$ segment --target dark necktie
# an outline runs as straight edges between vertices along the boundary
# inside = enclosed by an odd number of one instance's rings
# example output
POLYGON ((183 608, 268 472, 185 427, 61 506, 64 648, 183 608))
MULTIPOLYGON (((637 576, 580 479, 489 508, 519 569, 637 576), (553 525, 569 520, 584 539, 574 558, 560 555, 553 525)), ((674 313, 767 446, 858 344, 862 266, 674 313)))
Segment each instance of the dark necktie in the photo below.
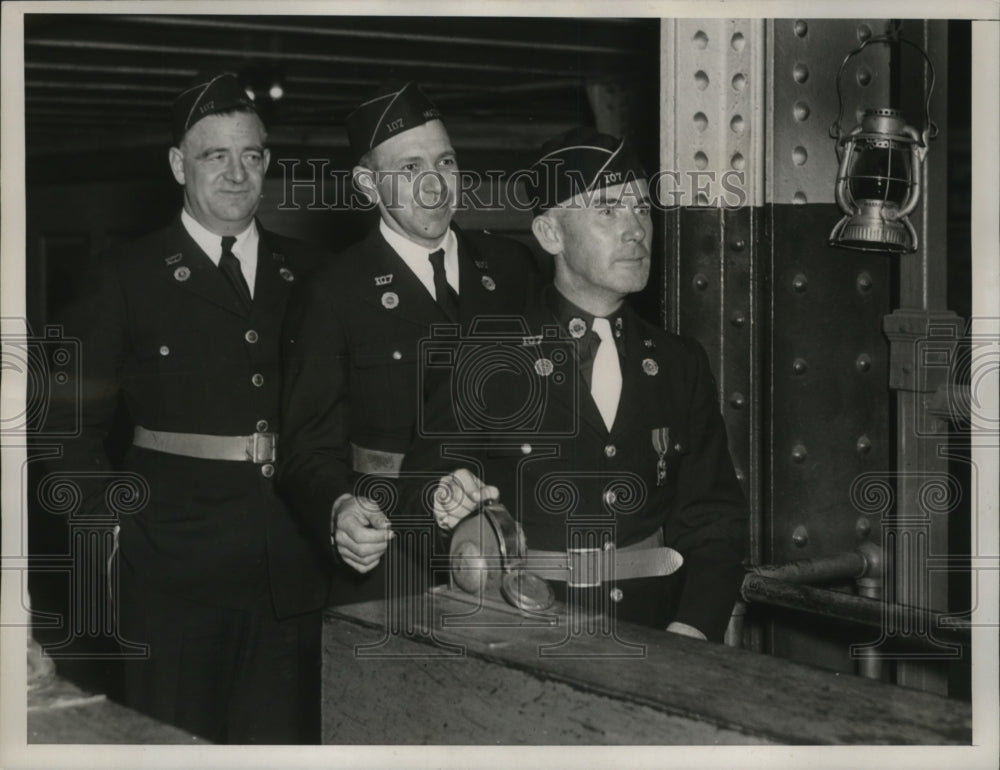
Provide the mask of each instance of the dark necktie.
POLYGON ((428 255, 433 269, 433 273, 436 301, 451 321, 457 322, 459 316, 458 307, 458 295, 447 281, 444 265, 445 252, 442 248, 428 255))
POLYGON ((248 308, 252 302, 250 291, 241 269, 240 262, 231 249, 237 240, 234 236, 223 236, 222 241, 222 251, 219 266, 244 305, 248 308))

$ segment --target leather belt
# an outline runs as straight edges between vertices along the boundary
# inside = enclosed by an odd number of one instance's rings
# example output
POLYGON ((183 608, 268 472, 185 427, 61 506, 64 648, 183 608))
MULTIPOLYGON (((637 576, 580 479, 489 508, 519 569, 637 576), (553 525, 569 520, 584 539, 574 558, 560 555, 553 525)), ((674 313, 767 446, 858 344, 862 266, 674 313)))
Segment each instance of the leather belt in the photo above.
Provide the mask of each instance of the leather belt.
POLYGON ((571 587, 594 587, 606 582, 636 578, 672 575, 683 563, 683 558, 679 552, 663 545, 662 531, 658 531, 639 542, 622 548, 616 548, 613 543, 606 544, 605 548, 570 549, 566 552, 545 551, 528 549, 525 568, 542 579, 565 582, 571 587))
POLYGON ((370 474, 395 478, 399 477, 400 472, 404 457, 404 453, 392 452, 365 448, 351 443, 352 468, 355 472, 363 474, 370 474))
POLYGON ((138 447, 166 453, 202 459, 252 462, 256 464, 272 463, 276 461, 278 433, 268 432, 258 432, 248 436, 224 436, 149 430, 141 426, 136 426, 134 430, 133 444, 138 447))

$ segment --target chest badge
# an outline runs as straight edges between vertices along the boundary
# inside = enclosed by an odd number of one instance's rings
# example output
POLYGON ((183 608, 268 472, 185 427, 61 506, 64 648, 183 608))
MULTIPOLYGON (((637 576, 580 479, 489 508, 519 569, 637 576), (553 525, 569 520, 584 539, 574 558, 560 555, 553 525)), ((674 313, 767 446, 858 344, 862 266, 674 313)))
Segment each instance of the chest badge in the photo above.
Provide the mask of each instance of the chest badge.
POLYGON ((186 281, 190 278, 191 272, 189 268, 185 266, 180 266, 175 269, 173 276, 178 282, 182 282, 186 281))
POLYGON ((375 284, 378 287, 389 285, 393 281, 394 274, 390 273, 390 274, 381 275, 374 278, 375 284))
POLYGON ((384 308, 391 310, 397 307, 399 303, 399 297, 395 292, 387 291, 381 295, 381 302, 384 308))
POLYGON ((642 361, 642 367, 645 374, 651 376, 658 375, 659 367, 656 361, 650 358, 647 358, 642 361))
POLYGON ((545 358, 540 358, 535 361, 534 367, 537 374, 543 377, 551 375, 554 370, 554 365, 551 359, 545 358))

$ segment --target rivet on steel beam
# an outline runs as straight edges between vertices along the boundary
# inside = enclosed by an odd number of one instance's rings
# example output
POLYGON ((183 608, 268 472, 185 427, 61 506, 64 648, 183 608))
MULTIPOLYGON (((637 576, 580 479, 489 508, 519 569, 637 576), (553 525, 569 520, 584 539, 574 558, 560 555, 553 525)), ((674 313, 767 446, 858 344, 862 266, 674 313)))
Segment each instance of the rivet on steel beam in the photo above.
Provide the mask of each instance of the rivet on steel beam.
POLYGON ((697 48, 702 49, 706 48, 708 44, 708 37, 706 33, 702 30, 698 30, 695 34, 692 39, 693 43, 697 48))
POLYGON ((708 279, 704 275, 699 273, 694 276, 693 283, 694 287, 700 291, 703 291, 707 289, 709 284, 708 279))
POLYGON ((871 439, 866 435, 862 435, 857 439, 856 446, 856 450, 859 455, 867 455, 870 451, 872 447, 871 439))
POLYGON ((742 393, 734 392, 730 397, 729 402, 732 407, 737 410, 742 409, 745 404, 745 398, 742 393))
POLYGON ((868 272, 864 271, 858 275, 857 282, 857 288, 859 292, 863 294, 869 292, 874 284, 871 276, 868 272))
POLYGON ((708 158, 706 154, 701 151, 697 151, 694 156, 694 161, 696 166, 699 170, 703 170, 707 167, 708 163, 708 158))
POLYGON ((700 90, 703 91, 709 86, 709 77, 704 71, 700 70, 694 74, 696 87, 700 90))
POLYGON ((792 200, 793 204, 800 205, 807 203, 807 197, 805 193, 801 191, 797 191, 793 196, 792 200))
POLYGON ((855 364, 858 372, 865 373, 871 369, 872 361, 870 355, 863 353, 858 356, 855 364))
POLYGON ((693 116, 693 120, 695 127, 699 132, 703 132, 708 127, 708 117, 702 112, 698 112, 693 116))
POLYGON ((737 31, 731 38, 731 45, 734 51, 740 52, 744 49, 746 42, 744 35, 737 31))
POLYGON ((860 42, 864 42, 871 38, 872 34, 871 28, 866 24, 860 24, 857 28, 857 37, 860 42))
POLYGON ((731 242, 731 247, 734 251, 741 252, 745 249, 746 243, 743 238, 736 238, 731 242))
POLYGON ((738 73, 732 77, 731 84, 734 90, 739 91, 745 90, 746 82, 746 76, 742 73, 738 73))
POLYGON ((804 274, 800 273, 795 275, 792 281, 792 287, 796 293, 801 293, 805 292, 808 284, 808 280, 804 274))
POLYGON ((797 121, 802 122, 808 119, 810 115, 810 106, 804 101, 797 101, 793 107, 793 113, 794 117, 797 121))
POLYGON ((800 166, 804 165, 807 162, 808 156, 807 150, 803 146, 798 146, 793 149, 792 155, 792 159, 795 165, 800 166))
POLYGON ((746 320, 745 315, 742 311, 738 310, 733 312, 730 318, 731 325, 737 328, 742 328, 745 324, 746 320))
POLYGON ((803 84, 808 80, 809 74, 808 67, 803 63, 799 62, 794 65, 792 75, 796 83, 803 84))
POLYGON ((808 367, 807 362, 802 358, 796 358, 793 363, 792 367, 793 371, 796 375, 802 375, 807 371, 808 367))
POLYGON ((809 541, 809 536, 807 530, 804 525, 799 525, 794 530, 792 534, 792 541, 796 547, 801 548, 806 546, 809 541))
POLYGON ((867 516, 858 516, 855 525, 855 533, 858 539, 864 539, 871 533, 871 523, 867 516))
POLYGON ((801 444, 796 444, 792 449, 791 458, 796 463, 803 463, 808 457, 808 453, 805 446, 801 444))
POLYGON ((808 25, 806 21, 802 20, 796 20, 794 23, 794 32, 796 36, 801 38, 806 36, 808 32, 808 25))
POLYGON ((731 164, 732 168, 738 171, 744 170, 746 166, 746 162, 744 157, 741 153, 737 152, 732 156, 731 160, 731 164))
POLYGON ((730 124, 731 130, 735 133, 740 134, 744 132, 745 128, 745 122, 744 118, 740 115, 735 115, 731 120, 730 124))
POLYGON ((868 86, 871 82, 872 78, 872 74, 870 69, 864 66, 858 68, 856 76, 858 84, 864 87, 868 86))

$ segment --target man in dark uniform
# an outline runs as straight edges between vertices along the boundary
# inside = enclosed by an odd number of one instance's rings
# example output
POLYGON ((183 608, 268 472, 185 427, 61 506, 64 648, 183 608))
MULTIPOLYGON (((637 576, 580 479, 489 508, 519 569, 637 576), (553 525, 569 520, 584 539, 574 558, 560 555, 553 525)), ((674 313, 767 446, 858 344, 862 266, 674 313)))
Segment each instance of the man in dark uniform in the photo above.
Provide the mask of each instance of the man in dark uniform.
MULTIPOLYGON (((625 557, 632 579, 603 583, 594 606, 616 610, 617 617, 700 638, 721 641, 741 582, 748 511, 730 459, 714 381, 706 355, 695 340, 668 333, 643 321, 630 308, 625 297, 647 285, 652 225, 646 176, 624 142, 590 129, 576 129, 547 143, 536 167, 538 204, 532 230, 541 246, 555 258, 554 282, 539 293, 524 314, 532 336, 512 336, 511 344, 529 365, 503 369, 483 381, 479 404, 482 425, 491 417, 522 414, 534 420, 465 444, 453 401, 436 397, 428 434, 446 435, 452 427, 451 451, 466 454, 470 462, 437 481, 433 507, 438 527, 449 531, 484 500, 501 498, 523 526, 529 550, 529 570, 539 549, 572 564, 567 552, 595 547, 605 561, 625 557)), ((456 467, 441 459, 441 441, 423 439, 408 453, 403 470, 456 467)), ((583 587, 608 577, 607 563, 585 581, 563 569, 561 581, 583 587)), ((548 570, 543 577, 559 579, 558 570, 548 570)))
POLYGON ((415 83, 383 88, 347 117, 350 147, 359 164, 353 169, 355 184, 379 210, 379 225, 361 242, 347 250, 303 287, 303 297, 289 315, 283 422, 283 462, 279 469, 279 488, 319 539, 334 543, 340 558, 333 583, 333 604, 385 596, 383 555, 392 536, 386 511, 375 500, 354 492, 357 476, 397 477, 403 455, 413 439, 422 390, 419 344, 434 324, 463 324, 477 314, 517 312, 527 299, 536 269, 529 249, 514 241, 484 233, 465 233, 452 222, 459 187, 457 158, 438 110, 415 83))
POLYGON ((279 411, 280 329, 291 289, 323 254, 307 244, 266 231, 255 219, 269 158, 264 125, 234 74, 206 78, 179 96, 173 107, 174 146, 168 151, 171 170, 184 191, 183 211, 169 226, 104 256, 99 277, 66 318, 68 333, 81 339, 83 431, 66 444, 60 468, 79 473, 84 510, 101 516, 106 503, 101 477, 113 471, 104 446, 120 396, 135 433, 123 467, 143 480, 136 494, 146 502, 138 514, 120 516, 117 549, 121 594, 116 601, 120 636, 129 642, 149 645, 148 659, 126 663, 126 699, 131 707, 220 743, 282 743, 316 741, 319 733, 319 615, 329 584, 321 553, 310 545, 273 489, 279 411))

